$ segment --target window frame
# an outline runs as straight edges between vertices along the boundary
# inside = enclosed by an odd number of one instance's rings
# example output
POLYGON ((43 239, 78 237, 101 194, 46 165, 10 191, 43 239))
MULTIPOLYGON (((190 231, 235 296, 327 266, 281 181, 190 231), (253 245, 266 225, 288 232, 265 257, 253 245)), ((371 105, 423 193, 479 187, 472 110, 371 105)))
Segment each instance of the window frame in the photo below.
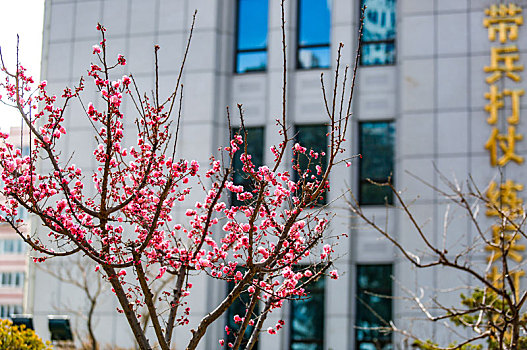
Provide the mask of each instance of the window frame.
MULTIPOLYGON (((363 167, 363 162, 359 160, 357 181, 358 185, 358 194, 357 198, 360 205, 371 206, 378 206, 391 205, 394 201, 393 194, 390 190, 390 194, 387 199, 382 203, 364 203, 362 189, 362 184, 367 183, 371 183, 365 178, 363 179, 361 175, 363 167)), ((385 123, 393 123, 394 129, 396 125, 395 119, 380 119, 378 120, 358 120, 358 152, 362 157, 363 144, 362 139, 363 135, 362 124, 385 123)), ((394 132, 394 142, 392 146, 392 154, 393 158, 392 163, 393 167, 392 168, 391 176, 386 177, 382 178, 370 178, 370 180, 380 183, 389 181, 394 185, 395 173, 395 154, 396 142, 395 137, 396 129, 394 132)))
POLYGON ((0 307, 0 318, 10 318, 12 315, 22 313, 23 309, 22 305, 16 304, 1 304, 0 307))
MULTIPOLYGON (((397 26, 395 28, 395 35, 393 39, 392 39, 365 41, 361 38, 360 43, 360 49, 359 47, 360 54, 359 67, 374 67, 395 66, 397 63, 397 26), (363 55, 363 50, 364 46, 371 45, 377 45, 380 44, 393 44, 394 48, 394 57, 393 61, 389 63, 379 64, 364 64, 363 61, 364 56, 363 55)), ((364 2, 369 0, 359 0, 358 22, 360 26, 362 18, 362 10, 364 6, 364 2)), ((395 0, 396 19, 397 17, 397 0, 395 0)), ((397 19, 395 23, 397 24, 397 19)))
MULTIPOLYGON (((289 332, 289 350, 293 350, 293 344, 304 344, 308 345, 313 344, 320 344, 321 349, 323 349, 326 342, 325 336, 326 326, 326 276, 322 275, 318 280, 313 282, 304 289, 309 292, 308 297, 310 297, 312 291, 311 287, 315 285, 321 278, 323 283, 321 288, 316 289, 321 290, 320 294, 322 294, 322 339, 320 340, 314 339, 303 340, 299 340, 295 341, 293 338, 293 317, 294 313, 295 303, 299 301, 306 301, 304 300, 290 300, 290 316, 289 325, 290 323, 289 332)), ((298 265, 293 269, 295 272, 310 268, 310 265, 298 265)))
POLYGON ((300 45, 300 36, 301 24, 300 26, 301 18, 301 4, 303 0, 297 0, 296 7, 296 12, 297 16, 296 21, 296 69, 303 71, 315 70, 326 69, 331 69, 331 11, 329 17, 329 36, 327 44, 316 44, 300 45), (300 51, 303 49, 320 48, 324 48, 327 47, 329 55, 329 66, 311 67, 306 68, 301 66, 300 59, 300 51))
MULTIPOLYGON (((359 305, 361 302, 359 299, 360 292, 365 291, 369 292, 373 294, 382 295, 386 295, 390 303, 390 315, 393 320, 394 314, 394 307, 393 298, 389 298, 393 296, 393 280, 390 279, 391 282, 389 290, 390 290, 390 295, 385 294, 388 288, 384 289, 378 288, 377 289, 373 288, 361 289, 359 283, 359 271, 360 267, 369 267, 373 266, 380 267, 390 267, 391 275, 395 274, 394 273, 394 263, 388 263, 374 264, 370 263, 360 264, 360 263, 356 265, 356 281, 355 285, 356 289, 355 295, 356 301, 355 305, 356 307, 354 323, 355 327, 354 341, 356 349, 360 349, 360 345, 363 343, 371 343, 371 340, 365 340, 359 341, 358 336, 360 329, 358 328, 359 314, 359 305)), ((390 332, 390 343, 387 344, 393 344, 393 332, 390 332)))
MULTIPOLYGON (((324 151, 326 155, 319 159, 324 159, 321 165, 324 170, 327 168, 328 162, 328 152, 329 140, 327 134, 329 131, 329 126, 325 123, 296 123, 293 125, 294 129, 294 134, 293 143, 300 143, 301 147, 306 147, 306 155, 310 149, 309 145, 303 144, 299 142, 299 127, 311 127, 322 126, 326 128, 326 131, 324 136, 326 141, 324 151)), ((318 199, 313 201, 311 205, 320 207, 328 204, 329 191, 326 189, 322 194, 323 198, 322 200, 318 199)), ((299 175, 297 170, 292 169, 292 178, 297 184, 300 180, 299 175)), ((300 188, 297 192, 297 196, 301 195, 300 188)), ((326 181, 330 181, 329 177, 326 181)), ((295 159, 293 156, 293 160, 295 159)))
MULTIPOLYGON (((265 165, 265 146, 266 126, 245 126, 244 128, 249 137, 249 129, 261 129, 262 131, 261 156, 262 164, 255 164, 253 158, 253 163, 256 168, 265 165)), ((232 171, 232 178, 233 184, 237 186, 242 184, 244 187, 244 191, 248 191, 245 187, 245 183, 239 183, 235 181, 236 172, 239 170, 236 167, 237 161, 233 158, 232 171)), ((238 206, 245 205, 244 203, 237 200, 237 193, 231 192, 230 201, 230 206, 238 206)), ((233 127, 231 130, 231 140, 237 132, 243 132, 243 129, 240 125, 239 127, 233 127)), ((242 148, 233 156, 239 158, 244 150, 242 148)), ((240 134, 246 143, 244 134, 240 133, 240 134)), ((247 153, 252 156, 254 154, 249 152, 247 153)))
POLYGON ((25 272, 21 271, 5 271, 0 274, 0 287, 14 288, 18 288, 23 287, 25 279, 25 272))
MULTIPOLYGON (((266 72, 268 68, 268 41, 266 38, 266 44, 264 48, 252 49, 239 49, 239 35, 240 27, 239 14, 240 1, 244 0, 236 0, 235 5, 235 24, 234 47, 234 65, 233 70, 234 74, 238 75, 249 74, 256 74, 266 72), (248 53, 256 53, 259 52, 266 52, 266 64, 264 69, 260 70, 252 70, 240 72, 239 73, 238 68, 239 54, 248 53)), ((268 2, 267 3, 268 10, 267 15, 267 26, 266 30, 268 36, 269 30, 269 0, 263 0, 268 2)))

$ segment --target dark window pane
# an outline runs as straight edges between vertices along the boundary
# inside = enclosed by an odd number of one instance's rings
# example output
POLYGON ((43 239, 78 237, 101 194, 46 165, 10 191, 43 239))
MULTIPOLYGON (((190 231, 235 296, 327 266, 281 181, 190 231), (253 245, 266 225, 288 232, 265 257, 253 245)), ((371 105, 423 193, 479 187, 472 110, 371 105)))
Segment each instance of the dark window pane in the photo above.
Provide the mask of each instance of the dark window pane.
POLYGON ((316 45, 328 45, 330 41, 330 11, 329 0, 299 0, 299 18, 298 22, 299 26, 298 33, 298 42, 299 46, 316 45))
MULTIPOLYGON (((322 156, 322 152, 327 152, 328 149, 327 138, 326 134, 328 129, 326 125, 320 124, 314 125, 296 125, 296 137, 295 141, 307 149, 306 154, 309 154, 310 149, 319 154, 318 160, 302 154, 298 156, 298 161, 299 167, 302 173, 309 169, 309 175, 307 178, 307 182, 313 182, 311 175, 315 176, 318 181, 323 177, 317 174, 316 166, 321 165, 323 172, 327 165, 327 156, 322 156)), ((326 192, 323 192, 323 199, 317 203, 321 204, 326 204, 326 192)), ((298 180, 298 172, 293 170, 294 178, 298 180)))
POLYGON ((370 183, 367 179, 381 183, 387 182, 391 175, 393 183, 394 160, 395 126, 393 121, 387 122, 365 122, 359 123, 359 152, 362 156, 359 173, 360 177, 359 186, 359 200, 361 204, 379 204, 392 203, 392 192, 389 187, 382 187, 370 183))
MULTIPOLYGON (((225 348, 229 350, 228 344, 230 343, 234 344, 236 337, 236 332, 240 327, 240 323, 236 324, 234 321, 234 316, 238 315, 243 318, 245 316, 246 310, 249 305, 251 297, 249 293, 245 292, 240 295, 231 305, 228 309, 226 313, 227 321, 227 325, 231 331, 226 336, 225 348)), ((241 348, 244 348, 248 341, 250 337, 253 330, 253 326, 248 326, 244 334, 244 339, 241 348)), ((229 281, 227 285, 227 294, 231 292, 235 285, 233 281, 229 281)), ((257 315, 259 312, 259 305, 257 304, 254 310, 253 315, 257 315)), ((254 349, 258 349, 258 343, 256 343, 254 349)), ((243 269, 238 269, 243 272, 243 269)))
MULTIPOLYGON (((245 129, 247 133, 247 137, 246 141, 247 147, 247 153, 251 156, 251 160, 255 167, 257 168, 263 165, 264 132, 264 127, 251 127, 245 129)), ((239 157, 243 154, 244 149, 242 144, 242 148, 235 154, 234 163, 234 168, 233 183, 236 185, 243 185, 245 190, 245 191, 254 188, 253 181, 243 170, 243 164, 239 157)), ((241 205, 244 204, 236 199, 236 194, 232 192, 232 199, 231 203, 234 205, 241 205)), ((238 133, 243 137, 245 137, 243 130, 239 129, 234 129, 233 132, 238 133)))
POLYGON ((265 0, 238 0, 238 24, 237 49, 242 50, 265 49, 267 45, 267 32, 268 10, 268 2, 265 0))
POLYGON ((386 65, 395 63, 395 46, 393 42, 383 42, 379 43, 363 44, 361 48, 361 64, 366 66, 373 65, 386 65))
POLYGON ((291 304, 291 349, 294 350, 322 350, 324 337, 324 320, 325 312, 324 308, 325 288, 325 278, 321 278, 307 286, 306 291, 309 297, 305 299, 293 301, 291 304))
POLYGON ((291 345, 291 350, 322 350, 322 345, 318 344, 310 343, 294 343, 292 344, 291 345))
POLYGON ((298 7, 298 26, 297 49, 297 66, 299 69, 322 68, 326 68, 330 66, 330 11, 329 0, 299 0, 298 7))
POLYGON ((237 27, 236 62, 236 72, 241 73, 265 70, 267 62, 267 55, 268 9, 268 0, 238 0, 237 27))
POLYGON ((366 6, 363 30, 361 60, 361 65, 383 65, 395 63, 395 49, 396 27, 396 0, 361 0, 361 7, 366 6))
POLYGON ((299 68, 304 69, 321 68, 330 67, 330 53, 329 46, 322 47, 299 48, 298 53, 298 62, 299 68))
POLYGON ((267 60, 267 51, 256 51, 254 52, 242 52, 238 53, 237 57, 236 66, 236 73, 242 73, 252 72, 265 71, 266 70, 267 60))
POLYGON ((392 265, 357 265, 357 296, 356 335, 357 349, 391 349, 391 333, 381 332, 375 328, 387 326, 392 317, 392 284, 391 276, 392 274, 392 265))
POLYGON ((393 204, 393 196, 392 191, 389 187, 385 186, 380 186, 371 183, 366 180, 360 184, 360 197, 361 199, 360 204, 365 205, 372 205, 393 204))

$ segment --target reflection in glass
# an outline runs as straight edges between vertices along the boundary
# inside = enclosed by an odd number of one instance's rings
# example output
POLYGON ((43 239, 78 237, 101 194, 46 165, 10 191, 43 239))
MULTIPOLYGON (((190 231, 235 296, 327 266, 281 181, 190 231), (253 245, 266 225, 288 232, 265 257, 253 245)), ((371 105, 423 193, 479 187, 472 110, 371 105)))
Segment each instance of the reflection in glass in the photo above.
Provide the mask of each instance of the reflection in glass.
POLYGON ((324 278, 321 278, 307 286, 306 291, 310 297, 305 299, 297 300, 291 303, 291 350, 323 350, 324 330, 324 294, 325 282, 324 278))
POLYGON ((388 40, 395 40, 396 30, 395 0, 362 0, 362 6, 367 6, 364 22, 363 33, 363 41, 366 42, 388 40))
POLYGON ((364 20, 362 44, 361 65, 382 65, 395 63, 395 49, 396 27, 396 0, 361 0, 361 7, 365 6, 367 7, 364 20))
POLYGON ((381 205, 393 202, 393 195, 391 189, 387 186, 379 186, 371 183, 368 179, 378 183, 386 183, 390 178, 393 183, 394 161, 395 131, 395 125, 393 121, 383 121, 379 122, 363 122, 359 123, 359 152, 362 157, 359 164, 359 202, 364 205, 381 205))
MULTIPOLYGON (((251 160, 254 165, 257 168, 263 165, 264 134, 264 127, 247 127, 245 129, 247 133, 247 139, 245 140, 247 147, 247 153, 251 156, 251 160)), ((243 185, 245 191, 254 188, 253 181, 243 170, 243 164, 240 158, 244 149, 242 148, 235 154, 233 165, 234 170, 233 181, 234 185, 243 185)), ((232 193, 231 201, 232 205, 240 206, 244 203, 236 199, 236 193, 232 193)), ((243 130, 237 128, 233 130, 234 134, 239 133, 244 139, 245 137, 243 130)))
POLYGON ((236 57, 236 73, 242 73, 258 71, 265 71, 267 63, 267 44, 268 0, 238 0, 237 17, 237 34, 236 57))
POLYGON ((298 5, 298 27, 297 50, 297 65, 299 69, 326 68, 330 66, 330 0, 299 0, 298 5))
POLYGON ((362 52, 361 55, 362 65, 386 65, 395 63, 395 47, 394 43, 374 43, 370 44, 363 44, 361 48, 362 52))
POLYGON ((298 50, 298 68, 305 69, 328 67, 330 66, 330 54, 329 47, 313 47, 311 48, 303 48, 298 50))
POLYGON ((265 71, 266 70, 267 62, 267 51, 260 52, 259 50, 255 52, 239 52, 237 56, 236 67, 236 73, 243 73, 252 72, 265 71))
POLYGON ((391 342, 391 333, 382 332, 377 328, 387 326, 392 317, 392 282, 391 278, 392 272, 392 265, 357 265, 357 312, 355 325, 356 327, 356 348, 362 350, 378 349, 387 350, 393 349, 391 342))
POLYGON ((259 49, 265 49, 267 45, 267 22, 268 4, 266 0, 239 0, 238 3, 238 50, 259 49))

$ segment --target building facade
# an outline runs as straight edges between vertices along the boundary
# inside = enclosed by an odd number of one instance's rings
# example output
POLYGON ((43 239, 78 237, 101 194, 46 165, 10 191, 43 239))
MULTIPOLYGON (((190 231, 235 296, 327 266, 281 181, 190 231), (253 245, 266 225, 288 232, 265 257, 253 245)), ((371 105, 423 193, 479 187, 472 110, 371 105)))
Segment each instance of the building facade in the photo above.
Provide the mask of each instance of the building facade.
MULTIPOLYGON (((0 290, 0 318, 6 318, 13 314, 21 314, 23 310, 27 271, 28 269, 27 248, 22 240, 8 223, 0 223, 0 271, 1 275, 0 290)), ((27 131, 20 137, 21 131, 20 127, 14 127, 10 129, 10 137, 7 141, 16 147, 21 149, 23 154, 28 154, 29 146, 27 135, 27 131)), ((26 211, 22 208, 20 208, 17 217, 23 220, 27 219, 26 211)), ((26 233, 29 227, 23 227, 22 232, 26 233)))
MULTIPOLYGON (((527 43, 525 27, 518 23, 516 40, 506 31, 504 44, 499 31, 491 41, 492 24, 484 26, 484 19, 493 17, 484 11, 501 2, 492 0, 290 0, 285 3, 288 72, 287 107, 290 126, 300 142, 323 149, 327 130, 319 73, 331 84, 339 42, 343 43, 341 63, 353 66, 362 6, 366 4, 361 54, 346 153, 350 157, 361 153, 363 159, 354 159, 350 168, 340 167, 330 177, 332 188, 326 199, 335 215, 330 228, 332 232, 349 232, 349 239, 338 244, 336 266, 343 276, 337 281, 322 281, 313 287, 313 298, 303 303, 293 303, 270 317, 270 324, 284 318, 287 326, 275 336, 263 335, 259 343, 260 349, 389 349, 406 347, 404 337, 375 330, 391 320, 402 329, 412 329, 415 334, 444 343, 456 339, 453 333, 434 323, 421 323, 422 314, 408 298, 414 294, 438 298, 447 304, 459 301, 459 286, 471 285, 471 280, 443 269, 414 270, 387 241, 352 215, 341 198, 349 188, 366 213, 384 226, 409 250, 427 260, 424 247, 416 243, 415 230, 402 212, 389 206, 396 201, 386 187, 373 186, 367 179, 379 182, 393 181, 434 243, 443 240, 453 251, 468 246, 475 236, 464 217, 453 216, 446 231, 443 218, 449 207, 434 188, 445 189, 442 177, 463 183, 470 179, 483 188, 497 177, 499 164, 513 181, 520 181, 525 170, 520 161, 502 161, 509 142, 517 142, 513 153, 521 158, 527 151, 519 136, 526 126, 516 121, 512 140, 504 136, 508 125, 486 123, 492 110, 504 119, 507 110, 490 106, 493 81, 486 80, 494 73, 514 76, 496 87, 514 92, 522 88, 519 64, 527 43), (513 43, 517 51, 500 52, 497 48, 513 43)), ((195 8, 199 12, 183 79, 185 89, 179 155, 205 163, 229 139, 225 108, 242 103, 245 120, 259 162, 266 164, 272 159, 269 147, 280 142, 275 120, 281 112, 282 57, 280 0, 47 0, 45 9, 42 80, 47 80, 49 89, 58 93, 66 86, 76 83, 92 61, 92 46, 100 41, 95 25, 99 22, 107 27, 108 46, 112 55, 123 54, 128 60, 122 74, 133 73, 143 91, 154 89, 154 44, 160 44, 160 91, 168 94, 175 83, 195 8)), ((31 269, 26 311, 33 314, 37 332, 45 337, 47 314, 71 313, 74 325, 82 334, 83 324, 71 309, 86 309, 82 289, 63 283, 40 270, 31 269)), ((91 127, 80 106, 72 105, 64 123, 68 131, 63 151, 83 170, 93 169, 92 151, 96 146, 91 127)), ((102 343, 131 347, 133 342, 124 317, 117 313, 115 301, 109 297, 98 307, 96 331, 102 343)), ((190 328, 224 296, 228 287, 224 283, 203 279, 203 289, 194 294, 190 328)), ((201 349, 217 349, 219 339, 225 336, 221 321, 208 332, 201 349)), ((525 107, 519 93, 510 92, 503 105, 520 115, 525 107)), ((488 253, 476 250, 471 262, 485 265, 488 253)), ((189 329, 182 329, 175 337, 186 340, 189 329)), ((134 116, 134 106, 125 105, 126 115, 134 116)), ((124 117, 127 128, 133 130, 133 118, 124 117)), ((94 92, 86 91, 85 101, 94 100, 94 92)), ((53 258, 50 266, 65 264, 53 258)))

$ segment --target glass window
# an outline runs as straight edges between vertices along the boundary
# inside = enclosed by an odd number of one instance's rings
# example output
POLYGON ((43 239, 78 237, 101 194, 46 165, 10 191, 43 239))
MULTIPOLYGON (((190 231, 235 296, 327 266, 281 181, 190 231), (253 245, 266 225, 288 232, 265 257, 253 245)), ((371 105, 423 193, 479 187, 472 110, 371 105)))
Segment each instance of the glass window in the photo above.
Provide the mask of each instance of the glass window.
POLYGON ((267 64, 267 40, 268 18, 268 0, 238 0, 237 13, 237 19, 236 56, 235 69, 236 73, 242 73, 260 71, 265 71, 267 64))
POLYGON ((13 253, 14 251, 15 245, 15 241, 10 239, 4 241, 4 252, 7 253, 13 253))
MULTIPOLYGON (((323 124, 317 124, 313 125, 295 125, 295 141, 307 149, 306 154, 309 154, 310 150, 312 150, 320 155, 317 160, 303 155, 298 155, 298 160, 299 168, 303 174, 308 169, 310 175, 306 179, 311 182, 311 174, 317 178, 315 179, 321 179, 322 175, 317 175, 317 165, 321 166, 323 170, 327 167, 327 156, 321 156, 322 152, 327 152, 328 149, 327 138, 328 127, 323 124)), ((326 192, 324 192, 321 199, 319 199, 318 204, 326 204, 326 192)), ((294 179, 298 181, 298 171, 293 171, 294 179)))
POLYGON ((19 239, 18 241, 17 239, 17 252, 19 253, 23 253, 25 250, 25 245, 23 241, 21 240, 23 239, 19 239))
POLYGON ((357 265, 357 290, 356 334, 356 349, 361 350, 379 349, 384 350, 394 349, 391 343, 391 333, 382 332, 377 328, 387 326, 392 319, 392 265, 357 265))
POLYGON ((361 64, 366 66, 373 65, 386 65, 395 63, 395 49, 396 27, 396 0, 361 0, 361 8, 366 6, 363 30, 361 60, 361 64))
POLYGON ((3 272, 2 275, 2 286, 11 286, 13 279, 12 273, 8 272, 3 272))
POLYGON ((359 123, 359 152, 362 157, 359 163, 359 203, 365 205, 380 205, 393 203, 393 194, 391 190, 388 186, 380 186, 371 183, 368 179, 378 183, 386 183, 390 178, 393 184, 394 160, 395 126, 393 121, 378 121, 376 122, 363 122, 359 123))
POLYGON ((22 152, 21 150, 22 156, 28 156, 30 152, 30 148, 29 145, 26 145, 22 147, 22 152))
MULTIPOLYGON (((251 156, 251 160, 254 165, 257 168, 263 165, 264 132, 264 127, 251 127, 245 129, 247 133, 246 146, 247 144, 247 153, 251 156)), ((243 170, 243 164, 239 157, 243 154, 244 149, 242 148, 235 154, 235 158, 233 163, 234 167, 233 183, 236 185, 243 185, 245 190, 254 188, 253 181, 243 170)), ((244 204, 237 199, 236 193, 232 193, 231 203, 238 206, 244 204)), ((234 134, 238 133, 245 138, 243 130, 237 128, 233 130, 234 134)))
POLYGON ((291 319, 290 350, 323 350, 324 341, 325 295, 325 279, 322 277, 315 282, 310 284, 306 287, 306 291, 309 297, 291 302, 291 319))
MULTIPOLYGON (((251 296, 248 292, 244 292, 231 305, 228 309, 226 313, 227 321, 227 325, 229 328, 229 332, 226 336, 225 348, 230 349, 228 345, 230 343, 234 344, 237 330, 239 330, 241 323, 235 323, 234 318, 237 315, 242 318, 245 316, 246 310, 250 302, 251 296)), ((242 344, 240 348, 244 348, 247 344, 253 330, 253 326, 248 326, 244 334, 244 338, 242 344)), ((229 281, 227 285, 227 294, 231 292, 235 285, 233 281, 229 281)), ((257 304, 253 313, 256 316, 259 312, 259 305, 257 304)), ((258 349, 258 341, 252 349, 258 349)), ((243 272, 242 268, 239 270, 243 272)))
POLYGON ((23 310, 21 305, 0 305, 0 318, 7 318, 14 314, 21 314, 23 310))
POLYGON ((23 309, 21 305, 14 305, 13 308, 12 314, 21 314, 23 311, 23 309))
POLYGON ((15 281, 14 285, 18 287, 23 286, 25 274, 22 272, 16 272, 15 275, 15 281))
POLYGON ((328 68, 330 64, 330 0, 298 0, 298 22, 297 45, 297 65, 298 69, 328 68))

